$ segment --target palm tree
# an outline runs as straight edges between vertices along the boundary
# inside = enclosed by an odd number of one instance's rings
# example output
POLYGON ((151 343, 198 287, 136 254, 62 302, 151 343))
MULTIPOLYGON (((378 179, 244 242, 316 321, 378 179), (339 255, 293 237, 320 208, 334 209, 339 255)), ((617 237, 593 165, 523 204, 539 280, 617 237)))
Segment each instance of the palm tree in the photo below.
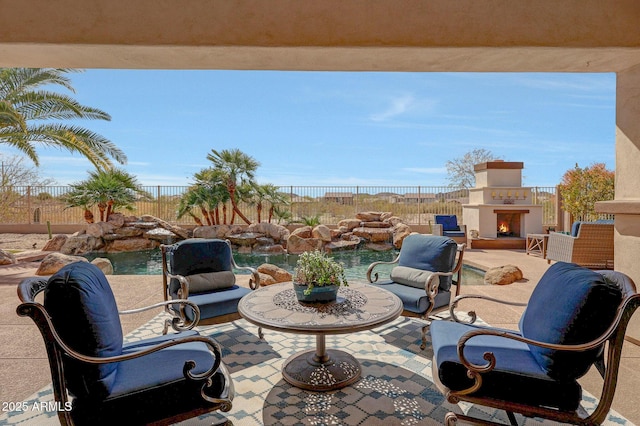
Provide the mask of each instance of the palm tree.
POLYGON ((211 153, 207 154, 207 159, 212 162, 217 173, 220 173, 221 178, 226 187, 234 213, 241 217, 248 225, 250 222, 247 218, 239 209, 237 205, 237 197, 236 193, 238 186, 242 184, 253 183, 255 170, 259 167, 259 163, 250 156, 237 149, 219 151, 212 149, 211 153))
POLYGON ((118 169, 110 169, 103 171, 97 171, 89 172, 89 178, 82 182, 70 185, 71 191, 65 195, 64 199, 68 207, 74 207, 78 206, 83 207, 87 210, 94 205, 98 206, 100 213, 100 221, 108 220, 109 215, 119 208, 123 208, 127 210, 134 210, 136 201, 140 199, 152 199, 152 196, 147 192, 143 190, 141 186, 133 176, 126 172, 118 169))
POLYGON ((73 153, 77 152, 83 155, 98 169, 105 169, 113 167, 110 157, 122 165, 127 161, 125 154, 109 140, 102 136, 82 127, 47 121, 52 120, 91 119, 110 120, 109 114, 98 109, 82 105, 69 96, 44 89, 41 86, 60 86, 74 92, 70 79, 65 74, 78 71, 69 69, 37 68, 0 68, 0 143, 8 144, 25 154, 38 166, 39 162, 36 146, 52 146, 65 149, 73 153))

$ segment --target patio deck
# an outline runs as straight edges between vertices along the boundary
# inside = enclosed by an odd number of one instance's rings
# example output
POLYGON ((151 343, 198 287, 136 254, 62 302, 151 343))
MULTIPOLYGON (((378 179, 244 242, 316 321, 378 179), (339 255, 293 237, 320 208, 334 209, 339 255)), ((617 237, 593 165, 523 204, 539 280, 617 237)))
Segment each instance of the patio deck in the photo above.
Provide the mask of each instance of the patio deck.
MULTIPOLYGON (((30 319, 18 317, 14 311, 19 302, 15 289, 22 278, 34 275, 37 263, 24 262, 16 265, 0 266, 0 335, 5 343, 0 349, 0 402, 21 402, 50 383, 48 363, 41 337, 30 319)), ((508 264, 517 265, 523 272, 525 280, 506 286, 464 286, 462 292, 480 294, 509 300, 526 302, 539 279, 549 266, 545 259, 526 255, 524 250, 492 250, 470 249, 465 254, 466 263, 483 269, 508 264)), ((613 409, 635 424, 640 424, 640 408, 636 390, 640 388, 640 347, 626 341, 623 350, 621 368, 613 409)), ((113 276, 108 277, 121 310, 149 305, 162 299, 160 276, 113 276)), ((522 311, 520 307, 504 306, 498 310, 495 305, 484 302, 473 305, 475 310, 484 321, 498 327, 515 328, 522 311)), ((148 321, 157 314, 159 310, 122 317, 124 333, 128 333, 148 321)), ((591 371, 580 380, 585 390, 597 397, 600 388, 597 372, 591 371)), ((462 310, 471 305, 461 305, 462 310)))

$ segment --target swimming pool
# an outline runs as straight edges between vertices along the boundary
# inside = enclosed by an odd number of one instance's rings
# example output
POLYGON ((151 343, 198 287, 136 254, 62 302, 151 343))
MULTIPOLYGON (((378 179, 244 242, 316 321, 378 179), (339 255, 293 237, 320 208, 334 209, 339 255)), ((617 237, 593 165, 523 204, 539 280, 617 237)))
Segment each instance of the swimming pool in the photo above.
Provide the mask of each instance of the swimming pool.
MULTIPOLYGON (((112 253, 92 253, 84 255, 89 261, 99 257, 108 258, 114 266, 114 275, 162 275, 162 258, 159 250, 146 250, 146 251, 112 253)), ((378 252, 370 250, 351 250, 332 253, 332 257, 345 265, 345 274, 348 279, 366 279, 366 272, 369 265, 376 261, 392 261, 397 255, 397 251, 378 252)), ((296 264, 298 256, 290 254, 248 254, 234 253, 234 258, 239 266, 250 266, 256 268, 264 263, 273 264, 286 270, 292 272, 296 264)), ((463 271, 463 284, 472 285, 484 285, 484 271, 464 264, 463 271)), ((387 276, 393 265, 379 265, 374 272, 379 272, 381 279, 387 276)), ((247 273, 243 271, 235 271, 239 274, 247 273)))

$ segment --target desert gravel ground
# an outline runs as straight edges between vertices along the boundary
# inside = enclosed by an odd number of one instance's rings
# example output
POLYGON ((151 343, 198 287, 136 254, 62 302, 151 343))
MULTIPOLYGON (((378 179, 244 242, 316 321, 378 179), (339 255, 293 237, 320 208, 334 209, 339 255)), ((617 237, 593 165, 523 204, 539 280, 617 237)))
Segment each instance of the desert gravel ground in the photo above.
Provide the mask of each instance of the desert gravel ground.
POLYGON ((26 234, 4 233, 0 233, 0 248, 6 250, 25 250, 42 249, 49 239, 48 234, 26 234))

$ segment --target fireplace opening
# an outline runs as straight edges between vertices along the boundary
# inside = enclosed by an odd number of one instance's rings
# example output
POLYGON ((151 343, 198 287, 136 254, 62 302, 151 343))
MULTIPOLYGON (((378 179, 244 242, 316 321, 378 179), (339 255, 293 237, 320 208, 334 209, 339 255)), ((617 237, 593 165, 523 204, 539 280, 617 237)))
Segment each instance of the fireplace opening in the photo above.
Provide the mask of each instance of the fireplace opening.
POLYGON ((497 237, 510 237, 521 238, 521 213, 497 213, 497 237))

